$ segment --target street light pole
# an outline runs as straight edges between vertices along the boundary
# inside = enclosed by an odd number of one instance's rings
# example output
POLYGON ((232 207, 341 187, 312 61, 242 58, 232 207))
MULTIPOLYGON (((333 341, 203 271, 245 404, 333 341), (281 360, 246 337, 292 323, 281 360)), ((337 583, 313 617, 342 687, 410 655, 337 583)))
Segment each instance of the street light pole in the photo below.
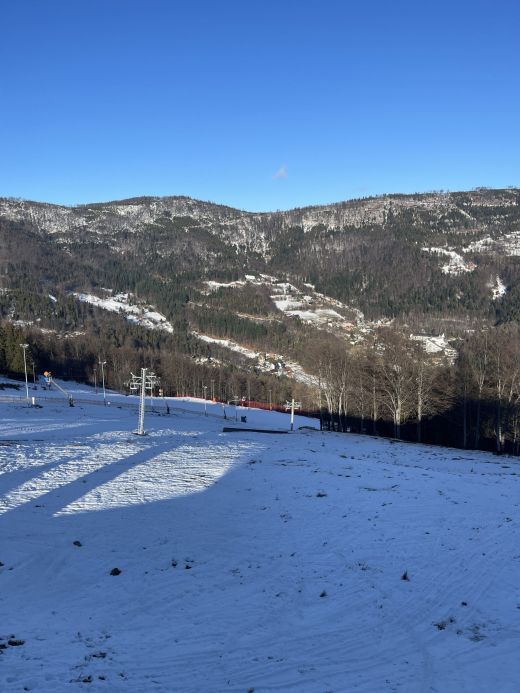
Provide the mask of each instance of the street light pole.
POLYGON ((28 380, 27 369, 26 350, 30 346, 26 343, 22 344, 20 344, 20 346, 23 350, 24 364, 25 378, 26 392, 26 396, 27 404, 29 404, 28 380))
POLYGON ((232 398, 231 403, 234 403, 235 407, 235 420, 237 423, 238 419, 238 415, 237 410, 238 404, 240 401, 240 400, 237 395, 234 395, 233 400, 232 398))
POLYGON ((145 435, 144 426, 145 402, 146 382, 146 377, 147 369, 142 367, 141 372, 141 385, 139 405, 138 424, 138 428, 137 435, 145 435))
POLYGON ((99 364, 101 365, 102 373, 102 380, 103 396, 104 404, 106 407, 106 396, 105 383, 104 366, 105 366, 107 362, 105 361, 101 361, 100 359, 99 364))
POLYGON ((208 389, 206 385, 203 386, 204 398, 204 415, 207 416, 207 389, 208 389))

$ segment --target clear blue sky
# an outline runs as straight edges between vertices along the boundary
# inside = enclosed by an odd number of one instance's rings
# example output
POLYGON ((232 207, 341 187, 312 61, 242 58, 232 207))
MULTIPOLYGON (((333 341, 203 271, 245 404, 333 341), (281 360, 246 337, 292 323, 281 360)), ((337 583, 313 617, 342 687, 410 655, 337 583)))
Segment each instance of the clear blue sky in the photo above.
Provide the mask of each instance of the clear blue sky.
POLYGON ((188 195, 251 210, 281 209, 383 193, 520 185, 520 2, 513 0, 390 1, 276 0, 205 1, 143 0, 2 0, 0 30, 0 195, 71 204, 143 195, 188 195))

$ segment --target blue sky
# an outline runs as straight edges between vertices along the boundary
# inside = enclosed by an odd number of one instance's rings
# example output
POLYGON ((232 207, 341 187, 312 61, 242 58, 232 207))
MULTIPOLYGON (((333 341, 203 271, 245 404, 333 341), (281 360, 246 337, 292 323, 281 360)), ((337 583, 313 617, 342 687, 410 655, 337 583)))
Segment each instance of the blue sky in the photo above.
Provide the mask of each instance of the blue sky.
POLYGON ((403 1, 246 1, 88 0, 3 0, 0 31, 0 195, 71 204, 136 196, 184 194, 251 210, 274 210, 383 193, 520 185, 520 3, 509 0, 500 2, 456 0, 431 3, 403 1))

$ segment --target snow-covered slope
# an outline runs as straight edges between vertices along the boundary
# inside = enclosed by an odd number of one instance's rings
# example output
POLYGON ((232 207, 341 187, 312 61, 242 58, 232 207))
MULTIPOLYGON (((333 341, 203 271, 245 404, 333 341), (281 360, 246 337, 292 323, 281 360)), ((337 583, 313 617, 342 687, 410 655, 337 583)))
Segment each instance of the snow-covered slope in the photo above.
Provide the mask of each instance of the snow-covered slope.
POLYGON ((314 286, 310 284, 304 284, 305 291, 286 281, 270 275, 260 274, 256 275, 245 275, 243 279, 231 282, 224 282, 208 281, 204 282, 207 293, 223 288, 240 288, 248 284, 267 287, 271 293, 271 299, 277 310, 291 317, 298 318, 304 323, 310 324, 321 329, 342 335, 349 335, 357 328, 360 332, 367 331, 367 325, 361 311, 316 291, 314 286))
POLYGON ((424 247, 421 249, 425 252, 440 256, 444 262, 441 266, 441 271, 445 274, 457 275, 473 271, 477 266, 473 263, 469 262, 459 253, 450 248, 434 247, 424 247))
POLYGON ((192 334, 203 342, 216 345, 237 353, 256 362, 255 366, 259 371, 279 375, 284 375, 300 382, 315 386, 318 385, 318 379, 314 376, 304 371, 300 364, 279 354, 261 352, 253 350, 228 339, 220 339, 200 334, 193 330, 192 334))
MULTIPOLYGON (((131 435, 136 423, 135 399, 110 395, 111 407, 97 406, 89 388, 81 388, 76 400, 87 400, 73 408, 56 399, 43 400, 41 410, 0 401, 2 424, 0 448, 0 690, 53 692, 77 690, 188 693, 231 691, 359 692, 408 691, 511 693, 518 690, 520 637, 519 460, 303 429, 293 434, 222 433, 223 408, 209 403, 205 418, 202 401, 170 401, 170 416, 159 401, 156 414, 147 414, 147 437, 131 435)), ((248 424, 288 427, 288 416, 249 410, 248 424)))
POLYGON ((165 316, 158 312, 154 307, 143 303, 136 302, 130 293, 122 293, 111 296, 112 291, 107 291, 107 297, 99 297, 92 294, 82 293, 72 293, 78 300, 88 303, 102 309, 123 314, 127 320, 146 328, 151 329, 159 329, 173 334, 173 328, 165 316))

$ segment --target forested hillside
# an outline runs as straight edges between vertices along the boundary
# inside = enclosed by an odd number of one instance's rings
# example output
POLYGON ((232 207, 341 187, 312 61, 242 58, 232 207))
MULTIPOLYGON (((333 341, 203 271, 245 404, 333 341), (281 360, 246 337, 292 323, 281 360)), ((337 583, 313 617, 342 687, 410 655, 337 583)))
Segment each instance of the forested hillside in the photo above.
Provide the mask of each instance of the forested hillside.
MULTIPOLYGON (((20 340, 28 341, 36 370, 52 368, 61 375, 92 380, 98 359, 107 359, 109 384, 123 388, 131 370, 144 363, 160 372, 169 391, 202 393, 203 383, 218 382, 219 397, 246 396, 267 401, 268 393, 281 401, 295 392, 316 407, 336 376, 344 357, 357 364, 390 353, 389 329, 400 343, 414 346, 414 363, 420 348, 430 364, 444 371, 436 407, 404 406, 397 419, 367 385, 372 365, 358 369, 365 386, 354 388, 351 381, 325 404, 340 417, 355 413, 349 389, 362 394, 356 409, 361 419, 387 416, 396 426, 460 403, 461 363, 466 343, 485 333, 494 336, 499 326, 515 325, 520 315, 520 190, 476 190, 467 192, 385 196, 272 213, 250 213, 184 197, 144 198, 71 207, 0 198, 0 318, 2 322, 1 369, 14 375, 22 370, 20 340), (429 338, 438 339, 428 351, 424 347, 429 338)), ((476 388, 479 401, 495 387, 487 382, 476 388)), ((512 384, 507 398, 513 403, 517 386, 512 384)), ((486 406, 478 406, 478 430, 486 406)))

